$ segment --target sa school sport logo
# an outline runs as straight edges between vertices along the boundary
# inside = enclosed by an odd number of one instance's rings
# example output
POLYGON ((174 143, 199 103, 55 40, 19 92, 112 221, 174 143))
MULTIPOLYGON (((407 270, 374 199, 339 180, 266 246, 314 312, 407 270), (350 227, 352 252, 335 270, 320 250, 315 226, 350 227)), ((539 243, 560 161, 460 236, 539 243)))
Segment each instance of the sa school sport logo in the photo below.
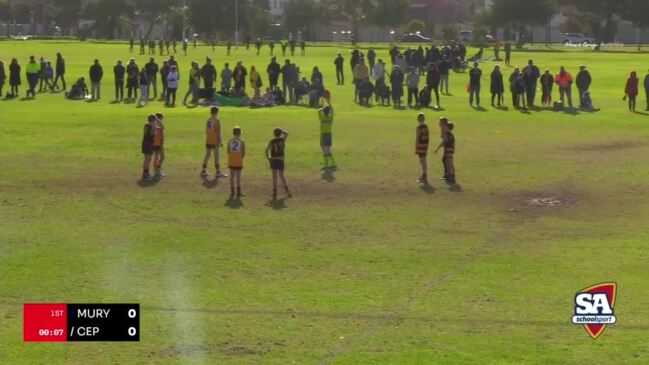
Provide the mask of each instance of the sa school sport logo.
POLYGON ((576 293, 574 302, 575 306, 574 316, 572 318, 572 324, 584 325, 583 326, 593 339, 597 339, 602 333, 608 324, 612 324, 616 323, 616 317, 613 311, 615 304, 617 285, 613 282, 607 282, 594 285, 581 290, 576 293))

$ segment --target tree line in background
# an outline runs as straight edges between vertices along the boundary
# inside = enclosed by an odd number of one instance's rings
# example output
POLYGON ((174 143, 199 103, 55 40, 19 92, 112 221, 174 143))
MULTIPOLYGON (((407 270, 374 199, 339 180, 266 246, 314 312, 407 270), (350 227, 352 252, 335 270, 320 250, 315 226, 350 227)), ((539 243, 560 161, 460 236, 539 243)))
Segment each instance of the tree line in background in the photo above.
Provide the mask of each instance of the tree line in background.
POLYGON ((285 4, 283 17, 273 17, 269 11, 269 0, 94 0, 0 0, 0 21, 21 24, 42 24, 55 25, 65 29, 78 28, 80 19, 92 21, 92 32, 99 38, 113 38, 116 28, 127 29, 131 26, 134 19, 144 19, 151 25, 142 37, 147 38, 155 24, 166 24, 170 37, 179 38, 183 32, 183 25, 190 31, 198 33, 202 38, 207 39, 219 33, 230 37, 234 32, 236 18, 240 28, 249 34, 261 36, 268 35, 273 25, 282 24, 282 29, 294 32, 303 31, 307 36, 312 33, 317 23, 325 23, 334 18, 342 18, 350 20, 355 28, 363 21, 386 27, 395 27, 407 22, 408 0, 290 0, 285 4), (238 19, 234 14, 238 9, 238 19))
POLYGON ((504 27, 524 33, 528 26, 545 26, 555 14, 562 13, 566 19, 562 25, 562 32, 587 33, 600 42, 613 42, 617 31, 617 20, 628 20, 640 29, 649 26, 649 0, 495 0, 491 11, 487 12, 476 18, 478 24, 490 29, 504 27))
MULTIPOLYGON (((99 38, 113 38, 116 29, 130 29, 134 19, 146 20, 150 24, 143 37, 147 38, 155 24, 165 24, 168 36, 179 39, 185 30, 198 33, 205 40, 218 34, 231 38, 235 28, 235 3, 238 7, 238 23, 241 30, 253 36, 273 36, 273 26, 283 33, 302 31, 306 38, 312 38, 317 24, 326 23, 334 19, 344 19, 350 21, 353 33, 357 35, 360 24, 371 24, 384 28, 395 29, 409 22, 409 0, 290 0, 285 4, 283 17, 273 17, 269 12, 269 0, 184 0, 187 7, 184 12, 182 0, 0 0, 0 20, 26 24, 37 22, 43 24, 54 24, 64 29, 78 28, 80 19, 93 21, 91 31, 99 38)), ((617 30, 617 19, 627 20, 642 28, 649 26, 649 0, 494 0, 491 11, 480 11, 473 0, 425 0, 433 16, 428 25, 420 20, 412 20, 405 31, 426 30, 430 34, 435 26, 442 31, 437 37, 454 39, 457 32, 452 25, 458 21, 457 13, 460 6, 465 10, 465 21, 473 22, 476 33, 491 32, 498 28, 505 28, 508 32, 524 34, 530 26, 544 26, 555 14, 562 13, 566 19, 562 25, 563 32, 581 32, 593 36, 597 41, 608 42, 613 41, 617 30)))

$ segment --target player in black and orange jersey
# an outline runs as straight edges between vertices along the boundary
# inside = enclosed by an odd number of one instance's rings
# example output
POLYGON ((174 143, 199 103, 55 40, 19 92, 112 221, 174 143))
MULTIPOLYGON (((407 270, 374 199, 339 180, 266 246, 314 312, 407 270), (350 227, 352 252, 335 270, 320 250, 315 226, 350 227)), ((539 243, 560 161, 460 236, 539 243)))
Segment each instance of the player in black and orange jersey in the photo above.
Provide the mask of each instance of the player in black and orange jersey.
POLYGON ((455 138, 452 132, 454 128, 454 124, 447 121, 444 125, 444 132, 442 136, 442 141, 435 151, 437 153, 438 150, 443 147, 444 149, 444 154, 442 160, 444 164, 445 172, 445 179, 447 184, 455 185, 456 181, 454 160, 455 146, 455 138))
POLYGON ((281 179, 285 190, 288 197, 292 197, 284 174, 285 165, 284 161, 285 153, 285 142, 288 137, 288 133, 280 128, 276 128, 274 131, 274 138, 270 140, 265 152, 266 158, 269 160, 272 173, 273 183, 273 192, 272 196, 274 200, 277 198, 277 178, 281 179))
POLYGON ((153 161, 155 173, 156 178, 164 177, 165 175, 162 171, 162 164, 165 158, 164 147, 164 131, 165 129, 163 121, 164 117, 162 113, 156 113, 156 122, 154 123, 153 156, 153 161))
POLYGON ((236 187, 236 197, 238 198, 242 196, 241 185, 241 174, 243 167, 243 161, 246 152, 245 141, 241 138, 242 130, 238 125, 233 128, 233 138, 229 140, 227 145, 228 161, 228 166, 230 170, 230 179, 231 191, 230 198, 235 197, 235 185, 236 187))
MULTIPOLYGON (((449 124, 448 118, 444 117, 440 117, 439 119, 440 137, 443 141, 447 128, 448 122, 449 124)), ((443 166, 444 174, 440 179, 441 180, 446 180, 448 174, 444 158, 443 156, 441 161, 443 166)), ((437 149, 436 152, 434 153, 437 153, 437 149)))
POLYGON ((427 184, 427 155, 429 144, 429 129, 425 122, 425 116, 423 113, 419 113, 417 117, 418 123, 416 130, 415 153, 418 155, 420 164, 421 165, 422 175, 416 180, 418 183, 422 183, 427 184))
POLYGON ((216 177, 227 177, 227 174, 223 174, 220 170, 220 163, 219 148, 223 146, 221 135, 221 125, 218 116, 219 111, 218 107, 212 107, 210 111, 211 112, 211 116, 206 123, 206 151, 202 166, 201 176, 206 177, 210 175, 207 172, 207 166, 212 153, 213 151, 215 154, 215 159, 216 177))
POLYGON ((150 166, 153 153, 154 131, 155 122, 157 118, 154 114, 148 115, 148 117, 143 129, 143 135, 141 147, 141 150, 144 156, 143 169, 142 179, 147 179, 151 178, 150 171, 150 166))

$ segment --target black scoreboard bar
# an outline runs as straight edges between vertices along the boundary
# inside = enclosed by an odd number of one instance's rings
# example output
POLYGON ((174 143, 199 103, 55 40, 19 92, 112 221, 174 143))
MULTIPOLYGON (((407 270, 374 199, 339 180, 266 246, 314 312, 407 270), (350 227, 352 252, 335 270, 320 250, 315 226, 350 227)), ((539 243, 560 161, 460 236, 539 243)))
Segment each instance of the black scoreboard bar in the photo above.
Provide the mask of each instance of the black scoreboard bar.
POLYGON ((136 342, 140 340, 140 304, 134 304, 51 304, 39 303, 37 304, 24 304, 24 341, 49 342, 82 341, 132 341, 136 342))

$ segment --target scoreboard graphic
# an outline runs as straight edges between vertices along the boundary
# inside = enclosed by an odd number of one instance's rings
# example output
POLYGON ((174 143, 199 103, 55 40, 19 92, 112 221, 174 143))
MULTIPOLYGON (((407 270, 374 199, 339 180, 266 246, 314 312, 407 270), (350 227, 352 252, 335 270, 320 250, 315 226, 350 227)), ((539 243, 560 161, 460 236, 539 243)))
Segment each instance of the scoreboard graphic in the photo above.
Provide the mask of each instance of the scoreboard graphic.
POLYGON ((23 305, 23 338, 25 342, 56 342, 79 341, 129 341, 136 342, 140 340, 140 304, 65 304, 31 303, 23 305))

